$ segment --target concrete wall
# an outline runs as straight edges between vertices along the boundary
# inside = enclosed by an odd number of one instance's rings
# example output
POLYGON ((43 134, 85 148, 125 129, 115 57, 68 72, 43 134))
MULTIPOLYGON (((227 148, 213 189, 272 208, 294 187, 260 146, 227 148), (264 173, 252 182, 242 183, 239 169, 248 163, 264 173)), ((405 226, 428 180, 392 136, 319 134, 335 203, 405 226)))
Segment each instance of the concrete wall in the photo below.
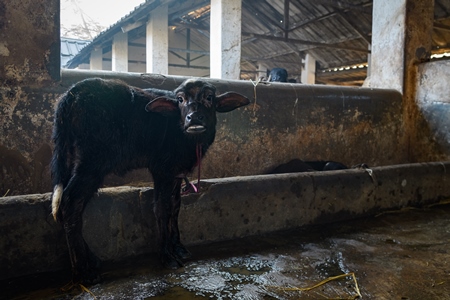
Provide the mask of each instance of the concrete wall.
MULTIPOLYGON (((418 89, 416 99, 420 111, 422 115, 426 126, 431 134, 426 138, 433 141, 429 144, 437 146, 439 152, 447 154, 442 155, 442 159, 450 160, 450 87, 449 83, 450 73, 450 60, 443 60, 424 63, 419 66, 419 76, 417 80, 418 89)), ((429 152, 437 152, 432 150, 429 152)))
POLYGON ((434 23, 434 0, 373 0, 373 15, 370 72, 370 76, 366 79, 365 86, 379 88, 391 88, 400 91, 403 97, 402 104, 402 119, 404 134, 401 138, 401 142, 404 146, 410 161, 450 160, 450 153, 448 143, 448 129, 450 125, 449 109, 445 103, 450 96, 448 85, 449 64, 445 62, 430 62, 433 42, 432 42, 434 23), (440 101, 432 103, 427 99, 432 94, 440 101))
MULTIPOLYGON (((390 209, 396 209, 407 206, 419 206, 431 204, 450 198, 450 162, 377 167, 370 170, 356 170, 238 177, 210 180, 202 183, 203 190, 201 194, 193 194, 183 197, 179 218, 182 241, 187 245, 201 244, 294 228, 310 224, 324 224, 378 213, 390 209)), ((70 272, 69 259, 62 228, 54 222, 50 215, 50 194, 5 197, 0 204, 0 280, 28 274, 65 269, 70 272)), ((87 242, 95 254, 102 260, 120 260, 126 257, 147 253, 155 255, 157 239, 156 228, 152 207, 153 190, 123 187, 104 189, 89 202, 83 216, 84 223, 83 232, 87 242)))
MULTIPOLYGON (((215 144, 211 148, 203 163, 203 178, 209 178, 259 174, 272 165, 281 163, 297 157, 309 160, 337 160, 349 165, 364 162, 372 166, 407 162, 406 156, 397 140, 402 133, 401 114, 401 95, 394 91, 357 88, 274 83, 270 84, 260 84, 255 87, 248 81, 228 81, 207 79, 217 86, 219 93, 234 90, 247 96, 254 101, 248 106, 226 114, 219 114, 218 133, 215 144)), ((65 70, 58 85, 47 87, 21 88, 20 100, 5 98, 4 104, 10 103, 15 106, 9 108, 3 120, 3 134, 0 141, 0 148, 3 152, 2 164, 7 171, 1 183, 1 195, 10 189, 10 195, 51 191, 48 171, 48 164, 51 153, 51 141, 52 110, 58 97, 74 83, 88 77, 120 78, 135 86, 144 87, 152 86, 165 89, 173 89, 186 78, 182 77, 131 73, 127 74, 102 71, 97 72, 87 71, 65 70)), ((133 173, 123 180, 113 176, 106 182, 111 185, 118 185, 133 181, 146 182, 151 180, 145 170, 133 173)))
MULTIPOLYGON (((220 116, 218 136, 204 163, 204 177, 218 177, 257 174, 271 165, 281 163, 295 157, 305 159, 333 159, 348 164, 365 162, 372 166, 415 161, 436 161, 450 158, 450 151, 429 137, 438 136, 449 122, 444 120, 427 131, 420 129, 427 126, 427 120, 412 124, 408 122, 409 130, 405 131, 404 100, 398 92, 355 88, 343 88, 275 83, 269 86, 260 84, 255 88, 250 82, 212 81, 218 85, 220 91, 237 90, 249 96, 254 102, 248 107, 220 116), (417 135, 411 131, 412 125, 416 126, 417 135), (422 142, 412 144, 412 140, 422 142)), ((75 81, 94 76, 117 77, 115 73, 64 73, 60 79, 59 0, 37 1, 26 0, 22 1, 3 1, 0 6, 0 106, 0 196, 51 191, 48 169, 52 148, 50 140, 54 105, 58 97, 75 81)), ((123 73, 120 77, 138 86, 172 88, 181 81, 178 77, 166 77, 123 73)), ((114 177, 107 179, 110 184, 122 184, 131 180, 148 181, 147 172, 138 172, 125 181, 114 177)), ((433 80, 421 81, 425 90, 431 90, 433 80)), ((448 92, 441 88, 440 98, 448 98, 448 92)))
POLYGON ((51 153, 49 142, 51 130, 53 103, 58 95, 53 88, 57 87, 60 79, 60 39, 59 32, 60 24, 59 13, 60 9, 58 0, 41 1, 29 0, 22 1, 0 1, 0 157, 0 196, 4 195, 8 190, 13 194, 48 190, 48 175, 45 170, 48 164, 51 153))

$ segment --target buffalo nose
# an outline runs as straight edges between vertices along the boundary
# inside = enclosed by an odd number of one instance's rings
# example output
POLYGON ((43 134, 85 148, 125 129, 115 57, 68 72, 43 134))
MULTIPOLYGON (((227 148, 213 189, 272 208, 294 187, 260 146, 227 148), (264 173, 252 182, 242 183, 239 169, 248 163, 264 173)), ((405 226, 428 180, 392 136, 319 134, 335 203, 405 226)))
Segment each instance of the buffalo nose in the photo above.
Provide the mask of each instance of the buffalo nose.
POLYGON ((193 112, 194 113, 189 113, 186 117, 186 121, 190 122, 195 121, 202 121, 204 118, 204 116, 200 114, 193 112))

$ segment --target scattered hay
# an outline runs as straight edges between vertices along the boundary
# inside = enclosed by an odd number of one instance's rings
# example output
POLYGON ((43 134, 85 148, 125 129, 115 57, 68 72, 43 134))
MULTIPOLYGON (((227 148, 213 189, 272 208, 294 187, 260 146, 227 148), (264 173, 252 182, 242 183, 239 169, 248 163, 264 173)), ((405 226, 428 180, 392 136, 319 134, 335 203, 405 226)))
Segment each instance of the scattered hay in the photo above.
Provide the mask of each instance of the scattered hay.
POLYGON ((450 199, 444 199, 434 203, 430 204, 419 207, 408 206, 402 207, 399 209, 391 210, 387 210, 379 213, 375 215, 375 218, 385 215, 395 214, 399 214, 408 211, 418 210, 419 211, 424 209, 429 209, 437 206, 441 206, 450 204, 450 199))
POLYGON ((97 298, 93 292, 88 289, 88 288, 83 285, 79 283, 73 283, 72 281, 65 285, 66 286, 61 287, 61 291, 66 293, 74 289, 79 287, 83 293, 84 292, 89 293, 94 299, 98 299, 97 298))
POLYGON ((293 287, 282 287, 270 286, 269 288, 286 292, 307 292, 322 286, 330 282, 341 279, 349 277, 352 277, 354 284, 354 289, 356 293, 345 298, 330 298, 324 295, 322 295, 324 298, 329 299, 334 299, 338 300, 349 299, 354 300, 362 297, 359 288, 356 278, 355 274, 353 272, 349 273, 343 274, 336 276, 330 277, 310 287, 301 288, 293 287))
POLYGON ((83 285, 81 284, 79 284, 79 285, 83 291, 88 293, 92 295, 90 296, 93 296, 94 299, 97 299, 95 295, 87 288, 83 285))

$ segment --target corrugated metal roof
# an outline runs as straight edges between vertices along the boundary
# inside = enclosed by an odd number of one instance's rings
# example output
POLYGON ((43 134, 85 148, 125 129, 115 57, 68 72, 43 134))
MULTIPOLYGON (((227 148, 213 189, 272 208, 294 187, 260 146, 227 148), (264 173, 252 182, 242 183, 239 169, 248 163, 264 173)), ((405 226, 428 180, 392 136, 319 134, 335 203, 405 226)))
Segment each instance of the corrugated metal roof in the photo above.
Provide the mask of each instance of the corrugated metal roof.
POLYGON ((61 67, 65 67, 68 61, 69 61, 78 54, 81 50, 82 49, 92 41, 88 40, 82 40, 70 38, 61 37, 61 67))
MULTIPOLYGON (((367 64, 371 36, 372 16, 372 0, 289 0, 288 14, 285 16, 285 0, 242 0, 242 46, 241 79, 255 78, 258 63, 264 63, 268 68, 279 67, 287 69, 290 76, 300 76, 303 60, 307 52, 317 59, 317 74, 316 81, 320 83, 334 83, 343 84, 346 80, 352 84, 361 84, 365 77, 366 68, 351 68, 341 73, 331 70, 342 67, 367 64)), ((96 45, 111 45, 112 37, 127 24, 147 21, 149 12, 163 3, 169 3, 169 26, 176 28, 177 32, 187 36, 187 29, 191 29, 189 34, 192 42, 207 55, 209 51, 209 29, 210 1, 204 0, 181 1, 177 0, 159 1, 147 1, 96 37, 92 43, 82 50, 78 56, 69 63, 71 67, 88 61, 90 52, 96 45)), ((434 52, 450 51, 450 0, 435 0, 435 29, 433 33, 434 52)), ((145 35, 145 26, 129 31, 129 43, 145 35)))

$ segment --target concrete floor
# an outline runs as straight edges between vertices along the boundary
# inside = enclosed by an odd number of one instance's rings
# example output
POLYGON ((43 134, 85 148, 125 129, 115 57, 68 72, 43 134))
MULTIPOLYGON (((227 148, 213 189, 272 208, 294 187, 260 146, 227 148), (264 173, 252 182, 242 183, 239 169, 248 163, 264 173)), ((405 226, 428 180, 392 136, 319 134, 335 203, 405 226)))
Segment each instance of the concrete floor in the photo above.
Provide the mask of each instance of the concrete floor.
MULTIPOLYGON (((350 276, 329 282, 310 291, 299 291, 294 288, 310 287, 325 279, 345 273, 354 273, 362 299, 450 299, 450 204, 442 204, 431 208, 411 209, 386 213, 380 216, 322 226, 316 226, 280 233, 212 244, 207 246, 190 247, 194 257, 184 268, 174 271, 159 269, 156 257, 137 258, 121 264, 108 263, 104 267, 104 282, 88 288, 97 299, 312 299, 354 299, 357 295, 355 282, 350 276)), ((92 295, 78 287, 64 292, 59 288, 69 281, 66 272, 31 276, 1 283, 0 294, 1 299, 95 299, 92 295)))

